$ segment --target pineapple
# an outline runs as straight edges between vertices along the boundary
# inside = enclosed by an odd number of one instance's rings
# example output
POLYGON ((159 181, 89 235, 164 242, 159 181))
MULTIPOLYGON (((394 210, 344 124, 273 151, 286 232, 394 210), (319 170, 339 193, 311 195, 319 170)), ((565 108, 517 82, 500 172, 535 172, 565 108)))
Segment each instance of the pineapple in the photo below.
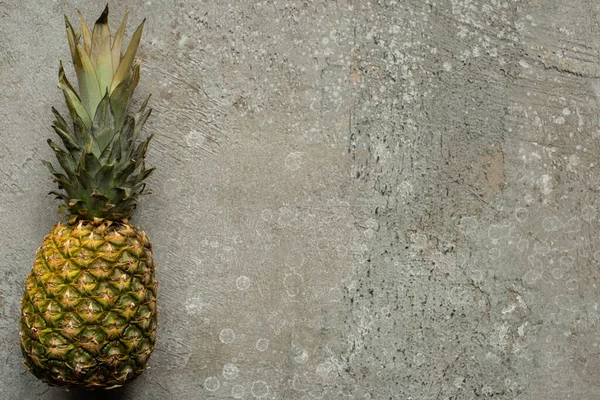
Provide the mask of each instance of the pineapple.
POLYGON ((125 112, 140 75, 140 62, 134 59, 139 44, 144 22, 136 29, 125 53, 121 52, 127 13, 113 38, 110 33, 107 6, 90 33, 81 14, 81 32, 76 33, 65 15, 67 36, 79 86, 78 93, 67 80, 61 61, 57 78, 73 122, 72 128, 56 109, 52 108, 55 118, 53 128, 62 141, 64 149, 49 139, 48 143, 54 152, 62 171, 55 169, 51 163, 43 161, 53 175, 59 190, 51 193, 64 202, 59 208, 69 216, 53 227, 38 250, 31 273, 27 278, 22 303, 20 339, 26 366, 37 377, 49 384, 88 389, 109 388, 121 386, 141 374, 156 343, 157 322, 155 265, 152 256, 151 245, 144 232, 128 223, 140 195, 145 193, 145 179, 155 170, 146 168, 144 160, 152 135, 140 142, 138 137, 151 111, 147 106, 148 98, 132 117, 125 112))

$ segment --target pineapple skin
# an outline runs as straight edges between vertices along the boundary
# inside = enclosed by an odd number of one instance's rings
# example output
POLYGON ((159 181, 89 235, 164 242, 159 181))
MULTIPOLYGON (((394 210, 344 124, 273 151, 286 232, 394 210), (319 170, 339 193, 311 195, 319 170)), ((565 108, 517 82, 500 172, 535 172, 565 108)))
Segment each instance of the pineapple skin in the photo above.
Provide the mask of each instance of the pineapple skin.
POLYGON ((144 371, 146 363, 156 344, 157 322, 157 283, 151 245, 145 233, 125 220, 120 221, 94 220, 64 224, 58 223, 45 238, 37 253, 31 274, 27 277, 22 304, 20 331, 21 348, 27 368, 38 378, 51 385, 83 388, 88 390, 118 387, 134 379, 144 371))

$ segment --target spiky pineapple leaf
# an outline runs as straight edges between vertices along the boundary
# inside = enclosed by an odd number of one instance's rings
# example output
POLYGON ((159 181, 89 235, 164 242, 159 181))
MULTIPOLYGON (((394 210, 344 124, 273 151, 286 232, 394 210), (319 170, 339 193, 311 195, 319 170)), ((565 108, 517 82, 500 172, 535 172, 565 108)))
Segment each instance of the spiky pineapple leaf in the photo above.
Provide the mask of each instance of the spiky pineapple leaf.
POLYGON ((126 11, 120 26, 115 34, 111 49, 112 57, 113 73, 116 73, 121 59, 121 55, 122 43, 128 18, 128 9, 126 11))
POLYGON ((66 203, 68 203, 70 199, 69 198, 68 196, 63 193, 61 193, 54 191, 50 191, 49 194, 55 195, 57 199, 60 199, 66 203))
POLYGON ((91 43, 90 59, 95 69, 101 95, 109 91, 113 77, 113 73, 110 30, 108 22, 108 4, 96 22, 93 29, 91 43))
POLYGON ((50 146, 55 153, 57 160, 63 169, 70 177, 74 177, 74 173, 77 168, 76 164, 69 153, 57 145, 50 139, 46 140, 50 146))
POLYGON ((143 141, 139 144, 136 150, 133 154, 133 155, 132 159, 134 160, 137 170, 137 166, 141 165, 141 164, 144 160, 149 144, 154 135, 154 133, 152 133, 143 141))
POLYGON ((67 150, 71 154, 77 151, 79 147, 74 138, 69 132, 62 129, 55 124, 53 124, 52 127, 57 134, 61 139, 67 150))
POLYGON ((150 115, 152 110, 149 107, 147 110, 147 105, 151 96, 150 94, 142 104, 140 108, 136 114, 131 118, 129 122, 131 125, 131 130, 127 130, 122 140, 125 144, 122 146, 121 159, 131 159, 134 148, 134 145, 137 141, 144 125, 146 121, 150 115))
POLYGON ((147 105, 151 97, 150 93, 140 107, 139 111, 134 115, 135 122, 134 127, 133 134, 131 138, 132 142, 138 141, 137 140, 146 121, 150 115, 153 109, 147 109, 147 105))
POLYGON ((82 162, 79 164, 79 168, 84 170, 79 172, 83 179, 84 178, 86 182, 90 185, 93 183, 95 174, 99 171, 102 166, 97 157, 94 153, 90 151, 85 153, 81 158, 82 162))
POLYGON ((146 20, 145 18, 138 27, 135 32, 128 46, 127 50, 122 58, 120 63, 114 75, 112 84, 111 91, 115 89, 119 84, 125 80, 133 63, 140 42, 143 29, 146 20))
POLYGON ((116 122, 118 127, 122 126, 126 112, 127 106, 139 79, 139 71, 140 65, 138 61, 132 65, 131 71, 124 81, 119 84, 112 92, 110 98, 114 113, 116 122))
POLYGON ((78 11, 77 9, 80 20, 82 31, 83 40, 84 44, 84 48, 87 53, 90 54, 92 46, 92 39, 91 35, 84 18, 82 14, 79 10, 78 11))
POLYGON ((58 86, 63 92, 69 110, 74 121, 78 119, 88 128, 91 127, 91 119, 89 114, 85 108, 79 96, 66 77, 63 66, 62 61, 60 61, 59 70, 59 82, 58 86))
POLYGON ((67 37, 72 59, 74 63, 75 70, 78 78, 81 72, 81 62, 80 62, 77 50, 78 37, 75 32, 67 16, 64 14, 65 28, 66 26, 67 37))
POLYGON ((115 166, 114 164, 107 164, 102 166, 96 174, 95 180, 97 187, 107 192, 112 188, 113 184, 113 173, 115 166))
POLYGON ((108 24, 108 8, 105 8, 91 33, 81 15, 83 44, 79 33, 74 31, 65 15, 65 22, 67 35, 80 90, 75 90, 67 79, 61 62, 59 68, 59 86, 63 92, 73 123, 72 128, 57 110, 53 109, 55 117, 52 127, 60 138, 64 148, 49 140, 62 171, 57 171, 50 163, 44 162, 58 183, 59 191, 52 193, 65 202, 64 208, 68 209, 72 215, 78 215, 84 218, 105 218, 114 220, 129 217, 136 207, 138 197, 145 193, 145 180, 152 174, 154 168, 147 169, 144 161, 152 135, 139 142, 142 129, 151 112, 147 106, 149 96, 137 112, 128 117, 126 109, 140 78, 140 62, 134 59, 138 48, 145 20, 137 28, 123 56, 121 50, 127 19, 126 14, 112 41, 108 24))
POLYGON ((91 133, 94 139, 92 151, 99 159, 117 132, 115 128, 115 118, 111 106, 109 95, 110 94, 106 93, 97 108, 92 125, 91 133))
POLYGON ((142 182, 146 180, 151 174, 155 172, 156 169, 157 168, 153 167, 149 169, 145 169, 139 174, 138 178, 138 182, 142 182))
POLYGON ((49 171, 54 177, 54 181, 58 183, 59 189, 63 189, 66 191, 67 195, 75 191, 74 186, 71 179, 64 174, 58 172, 50 162, 43 160, 41 161, 49 171))
POLYGON ((92 117, 94 116, 94 112, 101 100, 102 94, 95 68, 88 54, 80 44, 77 44, 76 46, 79 59, 81 63, 82 73, 78 78, 79 80, 79 86, 82 102, 88 113, 92 117))
POLYGON ((72 154, 79 150, 80 146, 75 135, 69 127, 64 119, 56 109, 52 106, 52 111, 55 116, 55 120, 52 125, 52 127, 60 138, 68 151, 72 154))
POLYGON ((70 133, 76 139, 73 132, 71 132, 71 131, 68 124, 64 118, 56 108, 52 107, 51 108, 51 109, 54 115, 55 119, 53 123, 55 125, 61 129, 70 133))
POLYGON ((131 188, 126 186, 122 187, 118 187, 114 188, 116 189, 121 192, 122 192, 121 199, 124 200, 128 199, 131 195, 131 188))

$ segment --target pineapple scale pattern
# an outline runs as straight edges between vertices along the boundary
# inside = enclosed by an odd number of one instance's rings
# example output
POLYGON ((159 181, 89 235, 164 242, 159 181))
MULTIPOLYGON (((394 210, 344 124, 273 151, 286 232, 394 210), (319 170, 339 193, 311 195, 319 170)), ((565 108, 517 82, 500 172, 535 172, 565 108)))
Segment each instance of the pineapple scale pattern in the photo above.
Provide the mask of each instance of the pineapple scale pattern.
POLYGON ((144 233, 126 222, 96 221, 82 221, 73 225, 56 225, 38 250, 32 273, 27 277, 25 294, 22 301, 21 344, 27 367, 39 378, 52 385, 81 386, 80 382, 86 382, 86 388, 119 386, 141 374, 156 342, 157 321, 155 265, 152 259, 151 246, 144 233))

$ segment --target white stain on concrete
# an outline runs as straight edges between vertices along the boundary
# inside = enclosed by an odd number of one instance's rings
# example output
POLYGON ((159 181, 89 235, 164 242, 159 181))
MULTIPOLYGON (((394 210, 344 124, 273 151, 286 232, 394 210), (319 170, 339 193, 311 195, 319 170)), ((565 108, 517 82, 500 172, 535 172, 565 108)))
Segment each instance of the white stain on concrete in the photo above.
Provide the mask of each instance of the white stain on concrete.
POLYGON ((222 374, 225 379, 231 380, 237 378, 239 373, 238 367, 234 364, 233 363, 229 363, 224 365, 223 369, 222 374))
POLYGON ((262 381, 254 381, 251 388, 251 393, 253 397, 258 398, 262 398, 266 397, 269 393, 269 387, 266 382, 262 381))
POLYGON ((225 344, 229 344, 233 342, 235 340, 236 336, 234 331, 230 328, 224 328, 226 329, 222 329, 219 335, 219 338, 221 342, 225 344))
POLYGON ((219 389, 220 387, 220 381, 215 377, 209 377, 205 379, 204 386, 206 390, 211 391, 215 391, 219 389))
POLYGON ((260 338, 256 343, 255 347, 258 351, 263 352, 267 350, 269 346, 269 340, 264 338, 260 338))
POLYGON ((237 289, 244 291, 250 288, 251 282, 248 276, 242 275, 243 276, 239 276, 236 280, 236 285, 237 289))

